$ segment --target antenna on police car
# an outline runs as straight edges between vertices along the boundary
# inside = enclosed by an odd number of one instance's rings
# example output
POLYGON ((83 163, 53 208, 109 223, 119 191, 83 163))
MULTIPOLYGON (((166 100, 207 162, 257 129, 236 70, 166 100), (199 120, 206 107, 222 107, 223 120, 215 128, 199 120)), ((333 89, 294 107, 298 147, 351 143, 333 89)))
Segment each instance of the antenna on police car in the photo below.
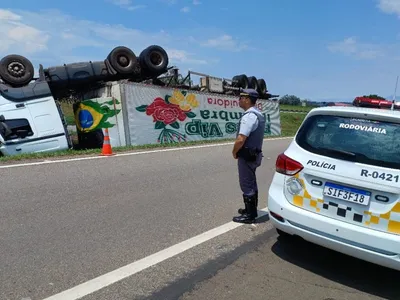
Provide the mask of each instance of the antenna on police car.
POLYGON ((399 76, 397 76, 396 82, 395 89, 392 102, 391 109, 392 110, 394 109, 394 105, 396 97, 397 88, 398 84, 399 76))

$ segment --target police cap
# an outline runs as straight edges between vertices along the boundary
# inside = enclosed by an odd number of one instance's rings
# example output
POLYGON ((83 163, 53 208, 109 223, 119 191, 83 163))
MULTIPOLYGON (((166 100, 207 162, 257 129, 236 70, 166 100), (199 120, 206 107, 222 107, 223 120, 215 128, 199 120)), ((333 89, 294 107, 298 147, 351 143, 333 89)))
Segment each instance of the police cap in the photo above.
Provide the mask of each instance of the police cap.
POLYGON ((256 90, 252 89, 244 89, 240 92, 240 96, 247 96, 253 99, 257 99, 259 96, 258 92, 256 90))

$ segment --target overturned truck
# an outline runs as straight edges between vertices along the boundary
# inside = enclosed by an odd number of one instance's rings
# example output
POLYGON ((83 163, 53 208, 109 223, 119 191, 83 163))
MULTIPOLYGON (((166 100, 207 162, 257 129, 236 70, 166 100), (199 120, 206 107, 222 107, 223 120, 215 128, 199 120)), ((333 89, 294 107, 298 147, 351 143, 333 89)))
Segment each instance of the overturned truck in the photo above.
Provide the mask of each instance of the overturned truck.
MULTIPOLYGON (((103 132, 101 127, 93 127, 93 116, 84 113, 80 107, 91 95, 105 97, 100 92, 111 86, 121 92, 120 85, 125 84, 133 85, 139 90, 136 97, 144 97, 140 91, 150 87, 157 87, 168 89, 190 90, 194 93, 207 93, 213 95, 224 95, 233 97, 243 88, 252 87, 259 91, 261 99, 269 99, 275 96, 268 93, 267 87, 264 79, 258 79, 253 76, 237 75, 230 79, 222 79, 190 71, 184 79, 176 67, 169 67, 169 58, 167 53, 161 46, 153 45, 143 50, 138 56, 129 48, 123 46, 115 47, 103 61, 80 62, 45 68, 39 64, 38 78, 34 77, 34 68, 29 59, 19 55, 9 55, 0 60, 0 155, 12 155, 24 153, 54 151, 75 148, 101 148, 103 141, 103 132), (73 145, 67 126, 66 119, 59 102, 72 100, 78 129, 78 144, 73 145), (200 85, 193 85, 191 78, 194 74, 202 76, 200 85), (84 127, 90 123, 91 127, 84 127)), ((126 99, 120 99, 124 108, 126 99)), ((182 110, 187 115, 194 115, 182 110)))

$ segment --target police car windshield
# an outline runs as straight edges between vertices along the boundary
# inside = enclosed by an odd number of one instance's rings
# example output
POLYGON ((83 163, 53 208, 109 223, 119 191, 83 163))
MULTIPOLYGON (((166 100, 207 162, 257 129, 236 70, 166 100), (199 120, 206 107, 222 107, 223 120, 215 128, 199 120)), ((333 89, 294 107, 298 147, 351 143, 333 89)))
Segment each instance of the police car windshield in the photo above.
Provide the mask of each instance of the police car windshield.
POLYGON ((300 130, 296 138, 297 144, 304 149, 313 153, 344 160, 369 164, 384 167, 400 169, 400 124, 356 118, 326 115, 317 115, 308 118, 300 130))

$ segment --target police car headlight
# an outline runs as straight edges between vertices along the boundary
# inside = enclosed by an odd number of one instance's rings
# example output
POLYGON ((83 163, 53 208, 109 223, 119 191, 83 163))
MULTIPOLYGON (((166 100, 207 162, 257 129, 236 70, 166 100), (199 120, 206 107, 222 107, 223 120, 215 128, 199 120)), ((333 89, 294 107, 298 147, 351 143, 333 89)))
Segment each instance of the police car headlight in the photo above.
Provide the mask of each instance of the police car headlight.
POLYGON ((296 195, 300 193, 303 189, 302 183, 296 178, 292 177, 288 179, 287 179, 286 183, 286 187, 288 192, 293 195, 296 195))

